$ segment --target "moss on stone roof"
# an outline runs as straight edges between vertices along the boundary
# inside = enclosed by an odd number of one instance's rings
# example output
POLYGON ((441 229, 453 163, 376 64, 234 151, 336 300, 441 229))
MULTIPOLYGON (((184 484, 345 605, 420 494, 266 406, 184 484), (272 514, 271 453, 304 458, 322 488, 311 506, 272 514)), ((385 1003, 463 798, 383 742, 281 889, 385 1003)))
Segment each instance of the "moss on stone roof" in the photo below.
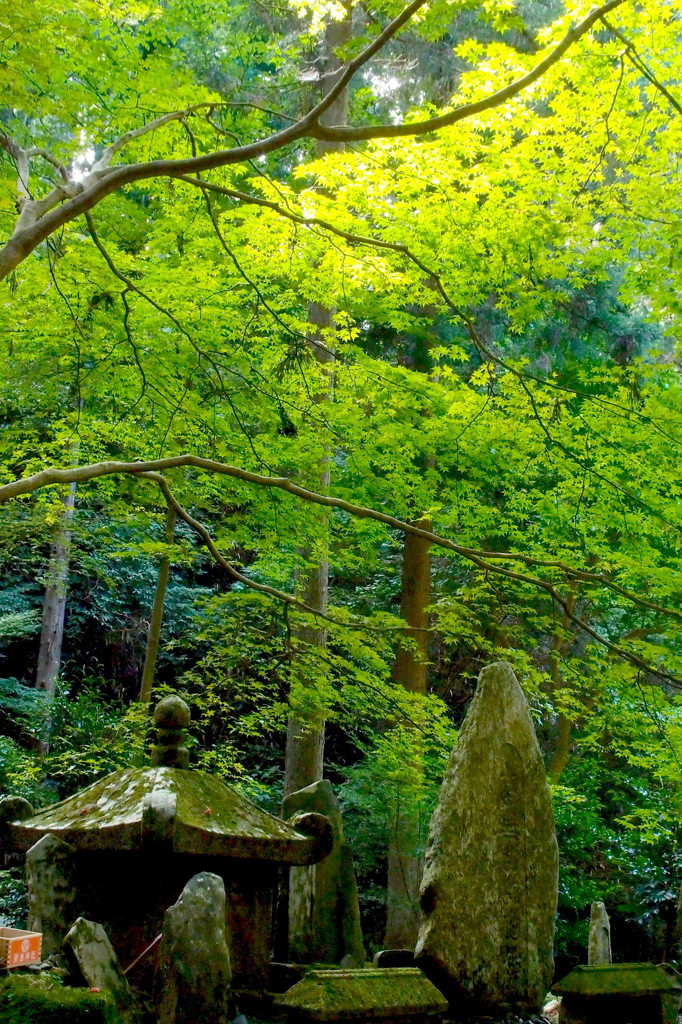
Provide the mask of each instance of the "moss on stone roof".
POLYGON ((354 969, 352 970, 311 970, 303 978, 276 1001, 275 1008, 284 1011, 290 1018, 310 1021, 355 1020, 388 1020, 413 1017, 418 1020, 441 1014, 447 1009, 447 1002, 427 977, 417 968, 354 969))
POLYGON ((156 818, 164 818, 164 828, 177 852, 272 860, 293 863, 315 862, 316 840, 297 831, 286 822, 262 810, 217 778, 203 772, 165 767, 117 771, 75 795, 28 818, 9 824, 10 842, 17 849, 27 849, 49 831, 79 849, 134 850, 144 845, 145 831, 156 818))
POLYGON ((578 966, 551 988, 556 994, 592 996, 609 995, 643 995, 669 991, 682 987, 679 982, 657 965, 645 963, 632 963, 583 966, 578 966))

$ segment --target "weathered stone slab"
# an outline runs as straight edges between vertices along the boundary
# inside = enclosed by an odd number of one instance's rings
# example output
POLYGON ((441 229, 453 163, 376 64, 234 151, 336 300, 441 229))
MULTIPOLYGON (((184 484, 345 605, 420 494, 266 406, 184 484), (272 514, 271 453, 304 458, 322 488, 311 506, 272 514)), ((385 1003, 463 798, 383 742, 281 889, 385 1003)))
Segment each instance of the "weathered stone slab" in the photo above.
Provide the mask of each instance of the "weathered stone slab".
POLYGON ((312 970, 299 982, 276 1001, 275 1007, 294 1021, 398 1021, 414 1019, 420 1021, 440 1017, 447 1008, 447 1003, 441 994, 422 972, 415 968, 390 968, 374 969, 368 968, 355 970, 312 970))
POLYGON ((88 987, 111 993, 124 1024, 139 1024, 141 1017, 135 998, 122 971, 116 954, 102 925, 79 917, 64 938, 64 949, 72 971, 80 977, 88 987))
POLYGON ((51 834, 47 834, 27 852, 25 864, 28 893, 28 930, 43 933, 42 952, 44 958, 60 953, 65 936, 76 916, 75 872, 72 847, 51 834))
POLYGON ((282 805, 282 817, 289 819, 297 830, 302 831, 302 814, 324 815, 332 826, 333 840, 330 852, 315 865, 291 868, 289 876, 288 920, 288 958, 303 963, 341 963, 345 966, 363 966, 365 955, 361 928, 357 889, 351 847, 345 838, 339 805, 328 780, 321 780, 286 797, 282 805))
POLYGON ((432 818, 420 897, 422 921, 414 960, 448 998, 452 1014, 498 1014, 510 1011, 539 1011, 553 973, 553 938, 557 899, 558 851, 545 769, 525 696, 509 663, 500 662, 484 669, 446 771, 437 808, 432 818))
POLYGON ((626 1021, 630 1024, 677 1024, 682 985, 678 979, 655 964, 637 963, 587 966, 577 967, 552 987, 552 991, 562 996, 560 1024, 619 1024, 626 1021))
POLYGON ((612 963, 611 946, 610 921, 604 904, 601 900, 591 903, 591 908, 588 945, 588 965, 603 965, 612 963))
POLYGON ((225 929, 225 889, 221 877, 203 871, 188 882, 177 902, 166 911, 160 948, 157 982, 158 1002, 158 1024, 228 1024, 228 1003, 231 980, 230 958, 225 929))

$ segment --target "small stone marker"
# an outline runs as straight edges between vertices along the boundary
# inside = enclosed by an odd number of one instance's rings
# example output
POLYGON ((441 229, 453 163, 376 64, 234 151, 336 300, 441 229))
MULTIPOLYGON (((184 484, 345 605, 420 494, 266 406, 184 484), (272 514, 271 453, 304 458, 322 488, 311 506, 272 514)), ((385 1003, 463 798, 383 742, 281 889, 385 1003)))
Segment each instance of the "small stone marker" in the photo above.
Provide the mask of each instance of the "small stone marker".
POLYGON ((558 851, 545 768, 525 696, 509 663, 501 662, 484 668, 446 771, 436 811, 432 817, 420 897, 422 921, 414 959, 449 1000, 452 1015, 503 1015, 511 1011, 540 1011, 553 973, 553 941, 558 885, 558 851))
POLYGON ((61 951, 65 936, 76 915, 75 878, 73 848, 49 832, 27 851, 26 858, 26 874, 28 893, 28 930, 42 933, 42 955, 44 959, 61 951))
POLYGON ((361 967, 366 960, 361 928, 357 887, 350 844, 345 839, 341 815, 337 799, 328 780, 321 780, 286 797, 282 804, 282 816, 300 829, 303 823, 300 814, 324 815, 332 825, 333 843, 327 856, 313 866, 291 867, 289 878, 288 920, 288 959, 300 963, 342 963, 344 967, 361 967))
POLYGON ((311 970, 295 985, 275 1002, 276 1009, 285 1013, 294 1023, 300 1021, 390 1021, 414 1018, 419 1022, 440 1017, 447 1008, 447 1001, 422 972, 415 968, 390 968, 374 969, 368 968, 355 970, 311 970))
POLYGON ((165 912, 160 948, 157 982, 158 998, 158 1024, 229 1024, 228 1003, 231 980, 230 958, 225 929, 225 889, 222 879, 214 874, 203 872, 194 876, 186 885, 178 901, 165 912))
POLYGON ((126 1024, 139 1024, 141 1016, 131 989, 122 971, 116 954, 102 925, 82 918, 78 918, 64 939, 64 949, 72 971, 80 976, 88 987, 109 992, 117 1006, 122 1021, 126 1024))
POLYGON ((591 903, 591 908, 588 947, 588 964, 592 966, 608 964, 612 962, 610 930, 610 921, 604 904, 601 900, 591 903))
POLYGON ((552 991, 562 996, 559 1019, 562 1024, 609 1024, 613 1022, 633 1024, 678 1024, 678 1011, 682 986, 678 978, 668 974, 661 966, 643 963, 575 967, 566 977, 552 986, 552 991))

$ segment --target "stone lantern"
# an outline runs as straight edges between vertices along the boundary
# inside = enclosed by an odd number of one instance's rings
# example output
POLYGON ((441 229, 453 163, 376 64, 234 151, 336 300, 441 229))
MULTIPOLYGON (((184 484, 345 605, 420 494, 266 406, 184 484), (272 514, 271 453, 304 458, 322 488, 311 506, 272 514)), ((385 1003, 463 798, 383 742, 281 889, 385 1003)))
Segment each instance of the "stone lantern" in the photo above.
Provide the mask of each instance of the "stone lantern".
MULTIPOLYGON (((119 770, 68 799, 22 819, 0 823, 0 840, 5 851, 28 851, 29 902, 34 916, 40 917, 42 902, 59 901, 61 916, 84 917, 104 924, 123 967, 131 963, 160 935, 165 909, 176 901, 188 881, 199 872, 211 872, 223 878, 226 892, 226 921, 229 934, 235 987, 256 990, 266 987, 271 943, 272 902, 280 866, 314 864, 331 850, 332 834, 327 818, 314 814, 301 815, 287 822, 265 812, 213 775, 190 769, 182 738, 190 719, 188 706, 177 696, 169 696, 157 705, 154 716, 159 738, 152 752, 152 767, 119 770), (41 845, 52 850, 58 845, 60 859, 67 862, 56 887, 53 863, 41 869, 39 857, 30 869, 35 844, 49 836, 41 845), (65 893, 64 876, 72 879, 65 893)), ((201 944, 201 920, 196 923, 197 944, 201 944)))

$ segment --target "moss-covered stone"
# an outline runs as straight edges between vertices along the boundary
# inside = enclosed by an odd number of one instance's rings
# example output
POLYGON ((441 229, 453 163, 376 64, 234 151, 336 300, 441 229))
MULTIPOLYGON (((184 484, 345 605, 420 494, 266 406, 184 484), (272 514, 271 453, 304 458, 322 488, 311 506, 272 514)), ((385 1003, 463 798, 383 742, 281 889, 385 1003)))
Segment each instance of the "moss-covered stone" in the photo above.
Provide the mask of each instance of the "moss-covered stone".
POLYGON ((164 918, 157 976, 157 1000, 158 1024, 227 1024, 230 987, 232 973, 225 924, 225 890, 222 878, 203 871, 189 881, 177 902, 167 910, 164 918))
POLYGON ((190 715, 189 706, 178 696, 173 693, 158 703, 154 712, 154 721, 157 727, 157 743, 152 749, 152 765, 156 767, 165 766, 185 769, 189 768, 189 752, 183 744, 185 730, 190 721, 190 715))
POLYGON ((681 988, 680 983, 659 966, 647 963, 617 964, 578 966, 551 988, 553 992, 563 995, 582 995, 587 996, 610 995, 644 995, 670 991, 681 988))
POLYGON ((113 773, 77 794, 26 819, 9 824, 10 843, 15 849, 26 850, 49 832, 79 850, 138 850, 144 847, 147 830, 156 838, 158 809, 162 809, 167 833, 175 852, 267 860, 292 864, 313 863, 326 853, 326 845, 323 840, 297 831, 286 822, 262 810, 215 777, 202 772, 165 767, 130 769, 113 773))
POLYGON ((557 902, 558 850, 546 771, 526 697, 509 663, 499 662, 484 668, 443 779, 438 805, 431 820, 420 897, 422 920, 414 960, 448 998, 452 1017, 503 1016, 510 1012, 539 1012, 553 974, 553 940, 557 902))
POLYGON ((86 989, 66 987, 51 979, 29 977, 25 975, 11 975, 0 981, 0 1018, 4 1024, 120 1024, 120 1019, 111 999, 104 993, 92 993, 86 989))
POLYGON ((563 996, 559 1019, 564 1024, 621 1024, 622 1020, 634 1024, 677 1024, 681 985, 678 980, 655 964, 636 964, 581 965, 552 987, 553 991, 563 996))
POLYGON ((311 970, 295 985, 276 1001, 275 1009, 285 1012, 292 1020, 317 1021, 391 1021, 415 1019, 421 1021, 442 1015, 448 1006, 442 995, 420 970, 413 968, 374 968, 353 970, 311 970))
POLYGON ((28 801, 21 797, 13 796, 5 796, 0 799, 0 826, 15 820, 20 820, 28 817, 34 813, 33 807, 28 801))
POLYGON ((46 958, 60 952, 62 941, 75 917, 75 874, 72 847, 49 833, 39 840, 28 852, 26 858, 26 874, 29 898, 28 930, 42 933, 42 957, 46 958))
POLYGON ((295 827, 307 832, 305 821, 314 817, 327 821, 332 831, 331 842, 327 856, 312 867, 291 868, 289 878, 288 913, 288 958, 309 963, 325 961, 351 967, 361 966, 365 960, 356 882, 351 848, 344 835, 342 819, 337 799, 328 780, 319 781, 287 796, 282 803, 282 815, 295 827))

